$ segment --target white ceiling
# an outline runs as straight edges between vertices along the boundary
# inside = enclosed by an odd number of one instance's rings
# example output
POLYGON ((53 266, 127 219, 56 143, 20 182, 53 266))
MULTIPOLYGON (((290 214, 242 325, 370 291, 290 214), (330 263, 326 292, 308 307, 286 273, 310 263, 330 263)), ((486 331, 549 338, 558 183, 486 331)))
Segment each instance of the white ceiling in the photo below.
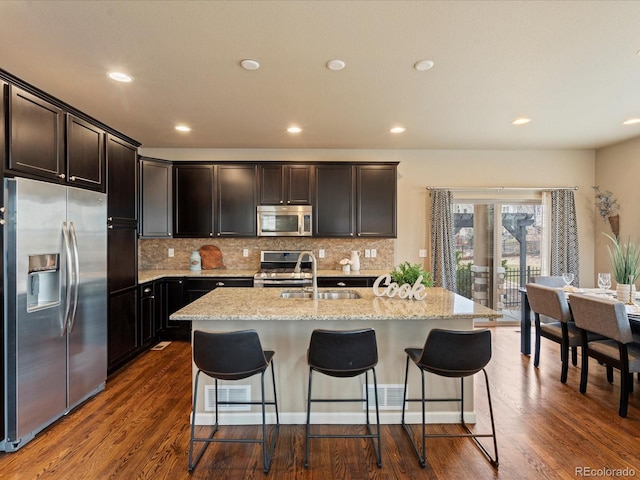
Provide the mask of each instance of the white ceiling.
POLYGON ((395 149, 432 149, 597 148, 640 135, 640 125, 623 126, 621 122, 640 113, 640 1, 140 1, 6 1, 0 1, 0 67, 142 143, 144 147, 395 149), (136 78, 132 84, 117 84, 106 77, 107 70, 124 69, 136 78), (244 58, 258 59, 261 69, 245 71, 238 64, 244 58), (423 58, 436 63, 431 71, 417 72, 412 65, 423 58), (324 66, 331 59, 344 59, 347 68, 337 73, 324 66), (529 125, 516 127, 510 122, 521 115, 534 119, 529 125), (179 122, 192 126, 192 132, 183 135, 172 128, 179 122), (294 122, 305 130, 293 137, 284 130, 294 122), (400 123, 407 128, 403 135, 390 135, 389 128, 400 123))

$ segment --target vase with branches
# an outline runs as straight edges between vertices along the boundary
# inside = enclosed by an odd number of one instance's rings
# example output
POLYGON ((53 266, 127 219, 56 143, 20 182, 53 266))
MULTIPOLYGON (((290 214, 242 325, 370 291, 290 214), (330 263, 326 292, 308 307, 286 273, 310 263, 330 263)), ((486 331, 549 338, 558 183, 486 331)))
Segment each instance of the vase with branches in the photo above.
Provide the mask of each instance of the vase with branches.
POLYGON ((599 214, 603 220, 603 222, 609 222, 613 233, 617 239, 619 235, 619 216, 618 214, 619 206, 617 199, 613 198, 613 194, 610 190, 602 191, 600 190, 599 186, 593 186, 595 193, 596 205, 599 214))

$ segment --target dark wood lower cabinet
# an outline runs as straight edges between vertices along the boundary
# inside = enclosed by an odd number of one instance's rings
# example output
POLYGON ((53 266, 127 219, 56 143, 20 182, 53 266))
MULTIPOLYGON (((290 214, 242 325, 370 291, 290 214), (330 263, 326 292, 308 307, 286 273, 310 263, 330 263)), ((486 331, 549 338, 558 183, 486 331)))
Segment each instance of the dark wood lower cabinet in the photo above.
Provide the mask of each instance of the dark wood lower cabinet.
POLYGON ((108 347, 108 372, 111 373, 123 365, 138 353, 137 306, 137 288, 133 288, 116 293, 110 295, 109 302, 108 347))
POLYGON ((362 287, 363 288, 372 287, 377 277, 365 277, 367 276, 357 277, 336 276, 334 277, 320 277, 317 279, 318 287, 324 288, 339 287, 337 288, 347 287, 358 288, 362 287))

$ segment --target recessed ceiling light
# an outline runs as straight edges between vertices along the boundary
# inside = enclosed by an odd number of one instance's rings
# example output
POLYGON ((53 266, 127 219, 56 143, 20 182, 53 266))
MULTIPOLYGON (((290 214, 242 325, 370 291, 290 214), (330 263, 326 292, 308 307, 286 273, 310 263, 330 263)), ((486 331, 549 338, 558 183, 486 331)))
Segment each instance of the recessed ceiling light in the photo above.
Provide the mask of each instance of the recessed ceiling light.
POLYGON ((326 67, 327 65, 327 68, 333 71, 339 71, 345 68, 346 64, 344 61, 338 59, 334 59, 327 62, 326 67))
POLYGON ((116 81, 124 83, 128 83, 133 81, 133 77, 132 77, 126 73, 113 71, 108 73, 109 78, 116 81))
POLYGON ((259 69, 260 65, 258 61, 251 59, 245 59, 240 62, 240 64, 244 69, 249 70, 255 70, 259 69))
POLYGON ((174 128, 178 131, 183 132, 190 132, 191 130, 191 128, 185 125, 178 125, 174 128))
POLYGON ((425 71, 429 70, 434 67, 434 62, 430 60, 423 60, 419 61, 414 64, 414 68, 418 71, 425 71))
POLYGON ((392 133, 402 133, 406 131, 406 129, 405 127, 397 126, 390 129, 391 134, 392 133))
POLYGON ((512 124, 517 126, 526 124, 530 122, 531 122, 531 120, 530 118, 522 117, 523 118, 514 119, 516 120, 512 121, 512 124))
POLYGON ((288 128, 287 127, 287 132, 292 133, 300 133, 302 130, 303 129, 297 126, 292 126, 288 128))
POLYGON ((623 125, 631 125, 640 123, 640 118, 631 118, 623 122, 623 125))

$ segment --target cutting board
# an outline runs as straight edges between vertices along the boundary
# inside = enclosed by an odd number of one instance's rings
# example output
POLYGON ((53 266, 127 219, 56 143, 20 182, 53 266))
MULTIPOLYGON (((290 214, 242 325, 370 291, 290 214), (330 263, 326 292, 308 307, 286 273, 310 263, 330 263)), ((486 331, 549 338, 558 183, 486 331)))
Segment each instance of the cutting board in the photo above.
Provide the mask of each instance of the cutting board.
POLYGON ((217 246, 211 245, 206 245, 201 247, 199 251, 201 258, 201 263, 202 269, 208 270, 219 269, 226 269, 226 268, 223 262, 223 258, 221 250, 217 246))

